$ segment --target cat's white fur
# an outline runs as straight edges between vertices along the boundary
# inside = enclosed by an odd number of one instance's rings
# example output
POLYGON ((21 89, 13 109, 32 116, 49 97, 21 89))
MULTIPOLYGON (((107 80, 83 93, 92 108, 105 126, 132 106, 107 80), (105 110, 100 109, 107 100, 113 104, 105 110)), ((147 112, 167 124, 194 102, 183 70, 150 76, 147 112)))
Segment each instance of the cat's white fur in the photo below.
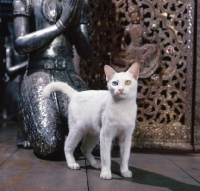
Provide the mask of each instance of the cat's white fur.
POLYGON ((120 170, 123 177, 132 177, 132 173, 128 167, 128 163, 130 152, 132 135, 135 128, 135 124, 137 109, 136 101, 137 89, 137 82, 139 74, 139 63, 134 63, 127 72, 116 73, 111 67, 106 65, 104 69, 106 75, 108 90, 91 90, 79 92, 76 91, 65 83, 61 82, 55 82, 51 83, 45 87, 43 93, 44 97, 49 97, 52 91, 60 91, 66 94, 70 100, 68 108, 68 112, 69 134, 66 139, 65 144, 65 154, 68 166, 71 169, 79 169, 80 167, 78 163, 76 163, 73 153, 78 143, 82 140, 82 145, 81 150, 86 158, 94 168, 101 168, 100 178, 107 179, 112 179, 111 170, 111 143, 114 137, 118 137, 119 141, 121 160, 120 170), (96 160, 91 153, 93 149, 99 140, 100 135, 100 144, 101 164, 96 160), (118 85, 115 85, 117 81, 118 85), (130 85, 125 85, 131 83, 130 85))

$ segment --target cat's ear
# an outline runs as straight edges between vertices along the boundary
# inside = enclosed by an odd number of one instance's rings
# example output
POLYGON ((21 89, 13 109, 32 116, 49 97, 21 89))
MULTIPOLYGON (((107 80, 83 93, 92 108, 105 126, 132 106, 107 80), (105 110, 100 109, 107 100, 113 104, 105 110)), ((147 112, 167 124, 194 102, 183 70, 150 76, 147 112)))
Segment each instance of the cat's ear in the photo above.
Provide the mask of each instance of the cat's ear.
POLYGON ((104 66, 104 70, 106 77, 106 81, 109 81, 113 76, 116 72, 113 68, 107 65, 104 66))
POLYGON ((133 76, 134 79, 138 80, 139 76, 140 66, 137 62, 133 64, 132 65, 127 71, 129 73, 133 76))

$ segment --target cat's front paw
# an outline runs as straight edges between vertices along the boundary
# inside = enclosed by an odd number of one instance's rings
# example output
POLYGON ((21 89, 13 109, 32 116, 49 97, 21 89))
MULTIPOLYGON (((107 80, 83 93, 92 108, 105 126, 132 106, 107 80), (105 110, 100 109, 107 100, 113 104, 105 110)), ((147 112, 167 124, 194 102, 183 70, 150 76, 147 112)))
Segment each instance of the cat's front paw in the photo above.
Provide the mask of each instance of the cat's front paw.
POLYGON ((73 170, 79 170, 80 169, 80 165, 78 163, 75 163, 68 165, 69 168, 73 170))
POLYGON ((92 167, 98 169, 102 168, 101 167, 101 163, 99 162, 94 163, 96 164, 91 164, 92 167))
POLYGON ((132 172, 128 170, 129 171, 121 172, 121 175, 126 178, 131 178, 132 176, 132 172))
POLYGON ((112 177, 111 173, 109 172, 101 172, 100 177, 102 179, 111 179, 112 177))

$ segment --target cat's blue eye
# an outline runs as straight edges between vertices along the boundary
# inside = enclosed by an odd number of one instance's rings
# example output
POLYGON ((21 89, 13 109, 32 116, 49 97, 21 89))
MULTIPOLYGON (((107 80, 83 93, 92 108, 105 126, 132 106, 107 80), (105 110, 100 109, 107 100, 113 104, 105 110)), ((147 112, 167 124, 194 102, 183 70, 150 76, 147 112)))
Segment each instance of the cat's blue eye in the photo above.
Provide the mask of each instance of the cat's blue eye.
POLYGON ((113 86, 117 86, 118 84, 118 82, 117 81, 113 81, 112 84, 113 86))

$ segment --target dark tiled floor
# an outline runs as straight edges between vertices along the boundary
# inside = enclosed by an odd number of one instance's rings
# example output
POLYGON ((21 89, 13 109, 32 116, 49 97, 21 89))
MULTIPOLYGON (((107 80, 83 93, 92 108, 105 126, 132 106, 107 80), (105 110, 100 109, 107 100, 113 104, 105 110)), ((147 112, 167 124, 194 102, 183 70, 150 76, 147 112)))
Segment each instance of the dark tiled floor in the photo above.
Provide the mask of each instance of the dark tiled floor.
POLYGON ((133 177, 130 179, 125 179, 120 176, 119 165, 120 158, 116 155, 112 157, 112 164, 113 180, 103 180, 99 178, 100 172, 99 170, 93 169, 88 165, 83 157, 80 157, 78 161, 82 167, 81 170, 75 171, 68 169, 65 161, 50 161, 38 159, 33 153, 33 150, 18 149, 15 144, 16 140, 16 131, 17 125, 14 123, 0 123, 0 191, 87 191, 85 190, 92 191, 200 191, 200 154, 167 154, 131 153, 130 161, 130 168, 133 173, 133 177))

